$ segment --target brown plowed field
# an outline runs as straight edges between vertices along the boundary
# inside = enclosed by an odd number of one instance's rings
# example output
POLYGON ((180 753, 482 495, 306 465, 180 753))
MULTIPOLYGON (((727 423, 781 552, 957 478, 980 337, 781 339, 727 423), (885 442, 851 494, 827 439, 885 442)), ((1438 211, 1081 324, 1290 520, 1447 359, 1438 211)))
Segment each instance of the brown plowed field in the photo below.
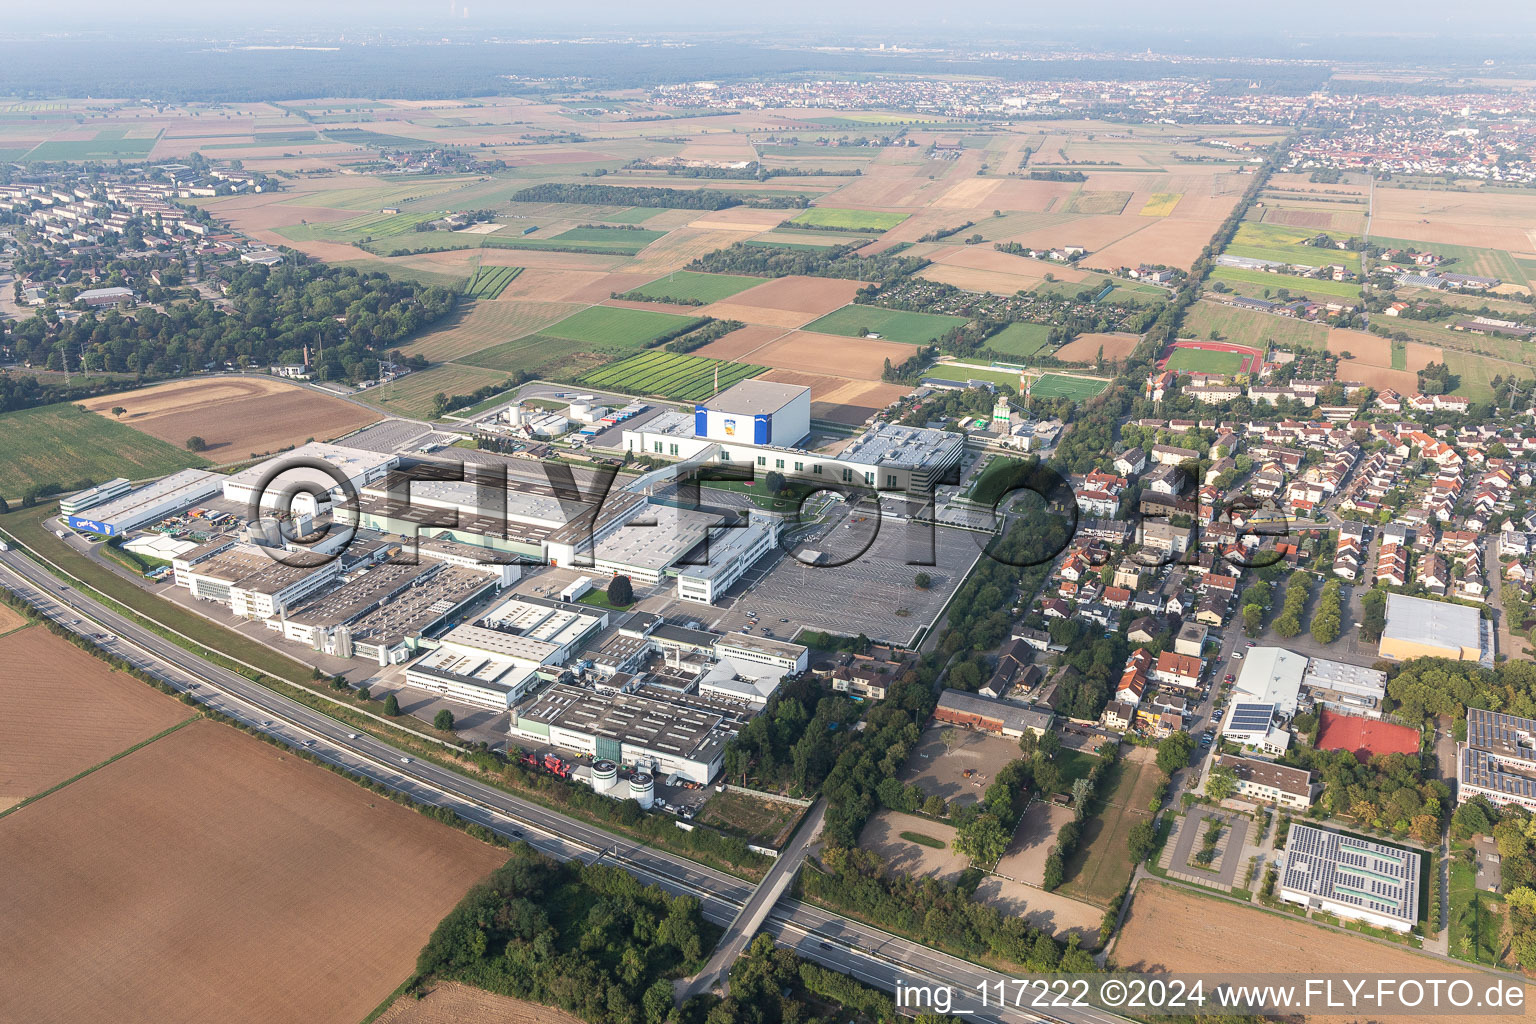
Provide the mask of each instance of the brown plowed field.
POLYGON ((120 406, 128 410, 119 421, 179 447, 191 436, 201 436, 209 446, 206 453, 214 462, 233 462, 310 439, 329 440, 381 419, 380 415, 340 399, 271 377, 218 377, 171 382, 132 392, 98 397, 82 403, 90 410, 112 419, 111 409, 120 406))
POLYGON ((108 1019, 176 1024, 293 1022, 355 1024, 410 974, 416 955, 439 920, 471 886, 504 860, 504 853, 221 724, 197 721, 0 820, 0 862, 8 867, 0 898, 1 1003, 8 1018, 37 1024, 108 1019))
MULTIPOLYGON (((35 795, 193 715, 190 708, 106 664, 37 626, 0 637, 0 700, 7 712, 0 716, 0 810, 35 795)), ((0 611, 17 619, 0 622, 0 630, 10 629, 24 620, 2 605, 0 611)))
POLYGON ((813 418, 850 425, 860 425, 872 415, 908 393, 909 389, 901 386, 879 382, 861 381, 782 369, 774 369, 758 377, 763 380, 807 386, 812 389, 811 414, 813 418))
POLYGON ((0 605, 0 635, 9 632, 24 624, 27 620, 22 614, 5 605, 0 605))
POLYGON ((712 358, 748 361, 744 357, 759 348, 785 335, 786 331, 775 326, 749 326, 740 328, 690 354, 712 358))
MULTIPOLYGON (((498 296, 496 301, 536 300, 547 301, 582 301, 574 297, 583 289, 607 276, 602 271, 557 270, 542 268, 526 269, 509 283, 498 296)), ((608 292, 602 292, 604 298, 608 292)))
MULTIPOLYGON (((1137 972, 1167 972, 1186 975, 1248 972, 1293 974, 1298 978, 1358 970, 1401 977, 1466 973, 1480 993, 1491 975, 1458 967, 1455 961, 1424 956, 1391 943, 1375 942, 1360 936, 1333 931, 1281 913, 1272 913, 1193 893, 1159 882, 1144 880, 1138 885, 1131 909, 1114 947, 1114 959, 1122 969, 1137 972)), ((1449 1013, 1412 1017, 1423 1024, 1464 1024, 1468 1016, 1449 1013)), ((1489 1024, 1516 1024, 1527 1019, 1523 1014, 1477 1015, 1475 1020, 1489 1024)), ((1308 1016, 1309 1024, 1342 1024, 1362 1018, 1352 1016, 1308 1016)), ((1526 986, 1527 1002, 1532 998, 1531 986, 1526 986)))
POLYGON ((782 338, 756 351, 753 356, 754 362, 772 367, 879 382, 887 359, 896 366, 913 354, 913 347, 905 344, 860 338, 849 338, 795 330, 782 338))
POLYGON ((749 207, 736 207, 709 213, 689 223, 692 228, 707 230, 729 230, 759 232, 771 230, 794 215, 793 211, 779 211, 756 209, 749 207))
POLYGON ((1056 351, 1057 357, 1065 361, 1084 362, 1094 362, 1102 345, 1104 358, 1110 362, 1126 358, 1141 340, 1139 335, 1121 332, 1106 333, 1088 333, 1082 334, 1056 351))
POLYGON ((864 283, 837 279, 788 276, 749 288, 730 297, 730 301, 711 304, 701 309, 701 314, 724 319, 740 319, 748 322, 771 323, 775 321, 752 318, 753 312, 772 312, 802 314, 806 316, 799 323, 807 322, 850 303, 864 283))
POLYGON ((1536 197, 1504 194, 1486 194, 1387 188, 1378 188, 1375 193, 1375 214, 1372 220, 1371 234, 1386 237, 1520 251, 1528 250, 1534 245, 1532 225, 1536 225, 1536 197))
POLYGON ((421 1000, 403 996, 377 1019, 377 1024, 585 1024, 581 1020, 558 1009, 488 992, 455 982, 445 982, 439 984, 421 1000))
POLYGON ((1135 267, 1142 263, 1161 264, 1186 268, 1191 265, 1214 234, 1220 221, 1179 217, 1177 209, 1174 215, 1154 221, 1143 228, 1090 254, 1086 261, 1094 266, 1112 268, 1123 266, 1135 267))

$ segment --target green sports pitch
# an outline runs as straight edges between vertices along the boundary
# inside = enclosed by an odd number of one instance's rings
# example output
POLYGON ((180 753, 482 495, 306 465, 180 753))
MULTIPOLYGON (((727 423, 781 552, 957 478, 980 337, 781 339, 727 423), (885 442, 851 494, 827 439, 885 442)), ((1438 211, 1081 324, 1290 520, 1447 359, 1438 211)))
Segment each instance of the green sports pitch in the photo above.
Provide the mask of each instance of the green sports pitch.
POLYGON ((1186 371, 1227 374, 1236 374, 1241 372, 1245 361, 1251 357, 1247 353, 1188 348, 1176 348, 1167 362, 1166 369, 1177 371, 1186 371))
POLYGON ((1031 396, 1045 398, 1064 398, 1079 401, 1098 396, 1112 383, 1105 379, 1076 377, 1062 374, 1048 373, 1038 378, 1030 389, 1031 396))
POLYGON ((836 310, 805 326, 806 331, 852 337, 878 335, 879 339, 910 344, 927 344, 933 342, 950 330, 967 322, 966 317, 904 311, 859 304, 852 304, 836 310))

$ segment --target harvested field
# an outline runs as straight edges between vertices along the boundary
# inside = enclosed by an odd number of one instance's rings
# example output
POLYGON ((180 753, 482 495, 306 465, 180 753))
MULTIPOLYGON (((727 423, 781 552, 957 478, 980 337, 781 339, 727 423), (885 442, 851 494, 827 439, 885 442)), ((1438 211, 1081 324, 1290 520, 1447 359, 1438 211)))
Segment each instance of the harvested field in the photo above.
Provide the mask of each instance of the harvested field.
POLYGON ((399 350, 407 356, 419 354, 431 362, 450 361, 536 332, 579 311, 582 307, 576 304, 548 301, 526 301, 503 298, 495 301, 476 301, 467 312, 456 315, 446 324, 422 335, 399 350))
POLYGON ((1036 800, 1031 803, 996 869, 998 874, 1035 886, 1043 884, 1045 863, 1061 827, 1074 819, 1074 811, 1069 807, 1055 805, 1048 800, 1036 800))
POLYGON ((752 358, 765 366, 879 382, 886 360, 897 366, 913 353, 911 345, 894 342, 818 334, 805 331, 794 331, 754 352, 752 358))
POLYGON ((1156 192, 1147 197, 1139 212, 1141 216, 1165 217, 1173 213, 1182 197, 1181 193, 1156 192))
MULTIPOLYGON (((180 702, 111 667, 39 626, 0 636, 0 661, 7 669, 0 677, 0 699, 8 710, 0 719, 0 811, 39 793, 192 716, 194 712, 180 702)), ((26 620, 6 606, 0 606, 0 631, 12 630, 26 620)))
POLYGON ((991 293, 995 295, 1006 296, 1033 288, 1042 278, 939 264, 933 264, 918 273, 918 277, 949 285, 966 291, 991 293))
POLYGON ((743 234, 738 230, 701 230, 693 228, 681 228, 670 232, 663 238, 653 243, 634 259, 623 265, 625 270, 640 273, 659 274, 681 269, 694 260, 741 240, 743 234))
POLYGON ((0 605, 0 635, 7 633, 23 625, 28 621, 25 616, 6 605, 0 605))
POLYGON ((507 285, 498 297, 501 302, 525 300, 583 302, 606 298, 612 289, 601 290, 597 299, 587 300, 580 293, 588 286, 607 276, 603 271, 565 270, 546 268, 526 269, 507 285))
POLYGON ((859 838, 859 847, 877 852, 894 870, 910 875, 948 880, 957 877, 969 864, 968 858, 954 852, 951 845, 956 833, 954 826, 883 808, 870 818, 859 838), (928 836, 943 842, 943 849, 938 849, 903 838, 901 832, 909 832, 928 836))
POLYGON ((1067 204, 1064 212, 1087 215, 1119 215, 1125 208, 1133 193, 1124 191, 1081 191, 1072 196, 1067 204))
POLYGON ((377 1018, 377 1024, 586 1024, 579 1019, 558 1009, 481 990, 456 982, 440 982, 422 999, 403 997, 395 1001, 386 1012, 377 1018))
POLYGON ((775 369, 759 376, 761 380, 808 386, 812 389, 811 414, 813 418, 849 425, 858 425, 908 393, 910 389, 899 385, 841 378, 781 369, 775 369))
POLYGON ((1101 245, 1084 260, 1093 267, 1137 266, 1143 263, 1168 265, 1188 269, 1214 234, 1222 218, 1208 220, 1174 216, 1143 221, 1141 229, 1101 245))
POLYGON ((811 207, 793 218, 792 223, 814 227, 830 227, 856 232, 881 233, 899 224, 910 215, 904 213, 825 207, 811 207))
POLYGON ((790 211, 761 209, 749 207, 735 207, 717 211, 712 211, 690 222, 687 226, 702 230, 728 230, 758 232, 770 231, 787 219, 790 211))
POLYGON ((107 1007, 115 1019, 197 1024, 211 1020, 238 1022, 356 1022, 410 974, 417 953, 437 923, 471 885, 504 860, 504 853, 225 726, 196 721, 0 821, 0 858, 9 868, 0 908, 8 927, 0 937, 0 956, 9 967, 0 977, 0 1002, 15 1019, 41 1022, 99 1019, 107 1007))
POLYGON ((1357 380, 1377 390, 1390 388, 1406 395, 1418 391, 1417 371, 1430 363, 1443 361, 1445 357, 1440 347, 1414 342, 1405 342, 1402 353, 1402 369, 1393 369, 1393 343, 1388 339, 1364 332, 1332 328, 1328 333, 1327 350, 1336 354, 1347 352, 1354 358, 1340 360, 1338 375, 1340 379, 1357 380))
MULTIPOLYGON (((1286 914, 1268 912, 1148 879, 1139 884, 1127 918, 1113 949, 1116 962, 1125 970, 1189 975, 1283 970, 1300 977, 1338 972, 1340 964, 1368 964, 1374 973, 1409 977, 1464 973, 1477 984, 1489 975, 1459 968, 1454 961, 1421 955, 1405 948, 1323 928, 1286 914)), ((1463 1024, 1467 1017, 1449 1012, 1414 1017, 1425 1024, 1463 1024)), ((1516 1024, 1526 1019, 1522 1013, 1478 1016, 1489 1024, 1516 1024)), ((1319 1024, 1348 1024, 1358 1016, 1308 1016, 1307 1020, 1319 1024)))
POLYGON ((1530 225, 1536 224, 1536 197, 1495 193, 1457 192, 1383 187, 1375 191, 1375 215, 1372 219, 1372 235, 1426 242, 1493 248, 1511 251, 1529 251, 1536 245, 1530 225))
POLYGON ((216 461, 236 461, 315 438, 326 441, 377 421, 377 415, 354 404, 298 385, 270 377, 212 377, 170 382, 137 391, 97 397, 83 403, 90 410, 112 420, 111 408, 122 407, 128 411, 118 421, 178 447, 195 434, 205 439, 207 456, 216 461))
POLYGON ((721 359, 735 359, 742 358, 771 342, 785 335, 786 331, 780 328, 767 326, 745 326, 697 350, 694 354, 721 359))
POLYGON ((1121 361, 1132 353, 1141 339, 1140 335, 1122 332, 1081 334, 1054 352, 1057 358, 1070 362, 1093 363, 1101 350, 1106 361, 1121 361))
POLYGON ((366 401, 383 407, 393 414, 420 419, 430 418, 433 411, 433 397, 440 392, 450 396, 471 393, 486 385, 499 383, 507 378, 506 373, 462 364, 445 364, 411 374, 395 382, 367 390, 366 401))
POLYGON ((824 278, 789 276, 747 289, 731 297, 730 301, 714 303, 699 310, 703 315, 773 326, 797 327, 852 302, 863 282, 824 278))

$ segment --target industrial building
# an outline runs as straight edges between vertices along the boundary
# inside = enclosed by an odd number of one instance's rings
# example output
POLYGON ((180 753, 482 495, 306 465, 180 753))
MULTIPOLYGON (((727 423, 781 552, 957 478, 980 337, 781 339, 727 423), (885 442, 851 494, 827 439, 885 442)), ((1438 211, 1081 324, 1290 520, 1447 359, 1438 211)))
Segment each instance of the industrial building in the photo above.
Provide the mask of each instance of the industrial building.
POLYGON ((1493 666, 1493 636, 1491 623, 1482 619, 1478 609, 1462 605, 1395 594, 1388 594, 1385 626, 1381 637, 1379 651, 1382 657, 1400 660, 1422 657, 1435 657, 1461 661, 1479 661, 1489 668, 1493 666))
POLYGON ((939 699, 933 717, 937 721, 997 734, 1011 738, 1020 738, 1027 731, 1041 736, 1051 728, 1054 716, 1051 711, 983 697, 963 691, 946 688, 939 699))
POLYGON ((226 499, 250 506, 258 497, 256 490, 260 488, 260 507, 264 509, 291 508, 293 512, 315 514, 324 503, 345 499, 348 490, 355 493, 381 478, 399 464, 399 457, 333 444, 310 442, 223 479, 223 492, 226 499), (333 472, 295 465, 298 460, 319 460, 332 467, 333 472))
POLYGON ((724 520, 720 515, 663 504, 647 506, 643 516, 637 515, 595 542, 592 554, 593 567, 602 573, 629 576, 635 583, 653 585, 660 583, 674 565, 703 543, 724 520))
POLYGON ((1274 705, 1278 715, 1286 720, 1294 717, 1308 664, 1306 656, 1279 647, 1259 646, 1248 650, 1241 670, 1237 675, 1232 694, 1233 702, 1274 705))
POLYGON ((116 478, 102 484, 82 490, 73 495, 60 499, 60 513, 67 515, 73 515, 127 493, 131 487, 131 481, 126 478, 116 478))
POLYGON ((1462 804, 1478 795, 1497 805, 1517 804, 1530 810, 1536 810, 1536 720, 1482 709, 1467 708, 1467 740, 1457 746, 1457 801, 1462 804))
POLYGON ((809 665, 807 647, 795 643, 738 632, 724 634, 714 646, 716 657, 763 666, 783 675, 793 675, 805 672, 809 665))
POLYGON ((748 442, 755 445, 793 448, 810 433, 811 389, 807 386, 785 384, 747 378, 709 400, 695 405, 695 437, 713 440, 748 442))
POLYGON ((1400 932, 1410 931, 1418 919, 1418 892, 1420 881, 1420 856, 1417 851, 1383 844, 1297 822, 1290 825, 1280 876, 1279 894, 1285 902, 1400 932))
POLYGON ((1381 718, 1386 689, 1386 674, 1377 670, 1319 658, 1311 658, 1302 679, 1302 688, 1307 698, 1316 705, 1351 715, 1381 718))
POLYGON ((779 521, 753 517, 745 527, 712 531, 707 538, 707 547, 700 554, 707 559, 707 564, 681 566, 678 572, 677 592, 680 599, 711 605, 726 593, 752 565, 773 549, 777 542, 779 521))
POLYGON ((187 469, 132 490, 119 487, 126 481, 113 481, 96 490, 111 489, 101 500, 93 500, 84 493, 76 496, 76 500, 83 498, 90 504, 70 506, 92 513, 89 517, 68 513, 62 502, 60 507, 70 528, 112 537, 120 536, 143 525, 157 522, 190 505, 217 495, 226 478, 203 470, 187 469))
POLYGON ((697 420, 680 413, 663 413, 622 434, 625 450, 641 455, 705 461, 733 467, 751 467, 757 478, 773 471, 809 482, 822 482, 922 494, 927 492, 962 460, 965 442, 964 435, 943 430, 878 423, 834 452, 811 452, 778 444, 757 444, 743 438, 718 438, 699 436, 697 420))
POLYGON ((199 548, 172 562, 176 584, 188 588, 196 598, 226 605, 238 616, 262 620, 280 616, 305 598, 327 586, 340 577, 344 568, 343 559, 329 559, 317 565, 289 565, 277 560, 275 551, 228 540, 199 548))
POLYGON ((662 691, 648 687, 645 695, 634 693, 604 693, 557 682, 526 704, 513 710, 510 734, 536 743, 548 743, 584 755, 637 767, 663 777, 675 775, 692 782, 708 784, 720 773, 726 744, 737 731, 737 717, 704 708, 699 702, 669 699, 662 691))

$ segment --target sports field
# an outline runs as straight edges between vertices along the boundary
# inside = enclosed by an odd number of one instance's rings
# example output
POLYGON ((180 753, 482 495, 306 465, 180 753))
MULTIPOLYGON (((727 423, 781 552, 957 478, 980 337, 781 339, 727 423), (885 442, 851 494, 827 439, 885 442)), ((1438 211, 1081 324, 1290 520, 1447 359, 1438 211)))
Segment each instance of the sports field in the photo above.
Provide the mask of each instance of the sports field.
POLYGON ((1112 382, 1104 379, 1075 377, 1062 374, 1046 373, 1037 379, 1030 390, 1031 395, 1044 398, 1062 397, 1077 401, 1085 400, 1101 394, 1112 382))
POLYGON ((907 218, 908 214, 865 210, 824 207, 815 207, 805 210, 788 223, 810 227, 827 227, 859 232, 881 233, 900 224, 907 218))
POLYGON ((805 330, 819 333, 855 337, 876 336, 880 339, 910 344, 926 344, 934 341, 950 330, 967 322, 965 317, 904 311, 859 304, 850 304, 834 311, 805 326, 805 330))
POLYGON ((747 289, 767 282, 767 278, 738 275, 711 274, 687 271, 677 271, 632 290, 635 295, 656 300, 680 300, 710 303, 723 300, 747 289))
POLYGON ((541 330, 546 336, 583 342, 613 350, 640 347, 666 334, 694 325, 701 325, 702 318, 692 318, 668 313, 619 307, 592 306, 541 330))
POLYGON ((1172 354, 1165 365, 1168 370, 1229 374, 1240 373, 1247 358, 1244 354, 1236 352, 1186 348, 1178 348, 1172 354))
POLYGON ((708 398, 716 393, 716 381, 720 390, 765 371, 766 367, 656 350, 640 354, 588 373, 582 378, 582 382, 594 387, 610 388, 636 394, 655 395, 686 401, 708 398))
POLYGON ((985 340, 982 347, 1006 356, 1011 356, 1023 359, 1033 355, 1046 346, 1050 331, 1047 325, 1028 323, 1012 323, 985 340))
POLYGON ((84 479, 99 482, 121 476, 138 479, 163 475, 180 469, 209 465, 205 458, 109 418, 84 411, 69 402, 0 414, 0 493, 13 501, 34 485, 56 484, 71 489, 84 479))
POLYGON ((465 289, 465 294, 476 299, 496 299, 510 282, 522 273, 522 268, 505 266, 479 267, 465 289))

